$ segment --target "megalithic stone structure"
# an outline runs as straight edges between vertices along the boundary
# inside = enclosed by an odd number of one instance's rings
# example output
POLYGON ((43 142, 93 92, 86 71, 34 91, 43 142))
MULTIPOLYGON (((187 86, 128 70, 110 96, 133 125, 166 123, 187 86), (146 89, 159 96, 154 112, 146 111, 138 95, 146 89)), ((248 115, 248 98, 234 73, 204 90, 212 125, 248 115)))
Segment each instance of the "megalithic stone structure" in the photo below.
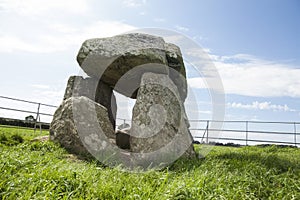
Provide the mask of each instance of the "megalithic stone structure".
MULTIPOLYGON (((106 38, 88 39, 82 45, 77 56, 77 60, 81 68, 89 76, 85 78, 78 76, 71 76, 68 82, 63 101, 55 113, 50 128, 50 139, 57 141, 63 146, 75 153, 87 153, 76 129, 76 123, 72 117, 77 110, 72 102, 81 103, 87 106, 86 112, 90 112, 93 107, 97 110, 97 119, 100 127, 104 126, 105 134, 109 139, 113 145, 122 144, 120 148, 125 147, 129 153, 144 153, 154 151, 165 146, 172 147, 174 150, 166 148, 166 151, 175 152, 188 157, 194 157, 195 153, 192 145, 192 137, 188 129, 189 125, 186 113, 184 107, 184 102, 187 96, 187 88, 186 73, 182 55, 178 46, 165 42, 163 38, 146 34, 136 33, 132 33, 106 38), (130 98, 137 99, 133 111, 132 128, 125 131, 120 131, 115 135, 115 122, 117 109, 116 100, 113 90, 130 98), (174 149, 175 145, 167 145, 172 143, 175 138, 182 138, 176 141, 187 145, 183 149, 174 149), (126 137, 126 141, 121 140, 126 137)), ((93 126, 83 122, 84 125, 93 126)))

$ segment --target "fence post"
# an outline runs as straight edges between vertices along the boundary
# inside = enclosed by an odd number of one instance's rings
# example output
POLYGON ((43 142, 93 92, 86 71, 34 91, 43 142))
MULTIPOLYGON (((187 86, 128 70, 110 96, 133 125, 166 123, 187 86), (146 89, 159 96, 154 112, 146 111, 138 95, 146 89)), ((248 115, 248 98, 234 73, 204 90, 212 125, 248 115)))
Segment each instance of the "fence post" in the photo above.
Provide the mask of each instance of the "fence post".
MULTIPOLYGON (((35 119, 34 130, 34 134, 36 131, 37 121, 39 117, 40 104, 42 103, 38 103, 37 114, 35 119)), ((41 130, 41 125, 40 128, 41 130)))
POLYGON ((248 146, 248 121, 246 121, 246 146, 248 146))
POLYGON ((207 131, 206 140, 206 144, 208 144, 208 138, 209 134, 208 136, 209 130, 208 132, 209 128, 209 120, 207 120, 206 133, 207 131))
POLYGON ((294 122, 294 141, 296 147, 297 145, 297 135, 296 122, 294 122))

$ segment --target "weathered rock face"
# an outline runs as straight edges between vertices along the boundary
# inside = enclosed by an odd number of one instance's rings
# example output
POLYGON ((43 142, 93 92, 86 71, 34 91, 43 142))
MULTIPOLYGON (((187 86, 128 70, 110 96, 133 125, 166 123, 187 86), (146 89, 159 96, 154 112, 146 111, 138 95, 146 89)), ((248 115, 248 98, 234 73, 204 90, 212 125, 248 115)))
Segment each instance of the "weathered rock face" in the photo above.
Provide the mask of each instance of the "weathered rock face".
POLYGON ((71 76, 68 81, 64 96, 64 100, 65 100, 73 96, 73 97, 77 97, 84 96, 104 106, 108 111, 110 121, 113 127, 115 127, 115 121, 117 109, 116 99, 112 89, 111 87, 95 78, 89 78, 91 77, 84 78, 80 76, 71 76))
POLYGON ((74 97, 78 97, 83 96, 87 97, 92 100, 96 100, 95 99, 96 90, 98 83, 97 79, 89 78, 90 77, 84 78, 81 76, 70 76, 67 83, 67 87, 66 87, 64 96, 63 100, 65 100, 73 96, 74 97))
POLYGON ((175 45, 170 43, 166 43, 165 45, 167 62, 168 62, 168 65, 172 70, 169 71, 169 76, 174 83, 177 87, 179 89, 179 93, 181 97, 182 101, 184 101, 186 99, 187 95, 187 90, 186 73, 182 56, 181 52, 178 46, 175 45))
MULTIPOLYGON (((190 146, 192 142, 192 138, 188 129, 188 125, 185 120, 186 116, 181 99, 175 85, 166 75, 150 73, 145 73, 142 78, 141 85, 138 93, 138 97, 135 105, 133 109, 133 113, 132 124, 130 132, 130 148, 132 152, 140 152, 145 153, 154 151, 163 148, 169 143, 174 142, 174 138, 183 138, 177 141, 179 146, 182 144, 186 143, 190 146)), ((195 154, 193 148, 188 148, 186 155, 194 156, 195 154)), ((182 150, 186 151, 186 147, 182 146, 182 150)))
POLYGON ((105 134, 108 138, 115 139, 115 135, 114 130, 109 120, 107 110, 105 107, 93 101, 86 97, 83 96, 79 97, 71 97, 63 101, 62 103, 56 111, 53 117, 50 127, 50 139, 58 142, 64 147, 68 150, 73 153, 84 155, 89 154, 83 144, 79 134, 78 135, 78 130, 80 123, 86 123, 81 125, 85 127, 95 126, 99 125, 105 134), (74 104, 84 106, 85 113, 83 117, 85 118, 90 115, 96 113, 98 120, 98 124, 84 120, 77 119, 79 122, 74 121, 74 117, 73 112, 79 108, 74 107, 74 104), (86 124, 90 122, 92 124, 86 124))
POLYGON ((192 138, 188 129, 189 125, 183 104, 187 95, 187 88, 186 73, 180 49, 174 44, 165 43, 162 38, 145 34, 135 33, 100 39, 91 39, 84 42, 76 58, 79 64, 89 77, 73 76, 69 78, 63 101, 55 113, 50 128, 50 139, 57 141, 65 148, 76 154, 91 154, 105 164, 107 159, 114 159, 113 163, 118 160, 125 160, 128 165, 145 166, 167 164, 172 162, 182 155, 193 157, 195 153, 192 144, 192 138), (117 105, 113 90, 117 91, 125 96, 137 99, 133 112, 132 127, 115 131, 114 133, 117 105))
MULTIPOLYGON (((100 78, 104 82, 113 88, 121 77, 136 66, 152 63, 153 64, 161 64, 169 67, 177 71, 184 78, 179 78, 179 74, 175 75, 174 72, 170 74, 170 78, 176 83, 182 100, 185 100, 187 93, 187 84, 185 79, 186 74, 180 49, 175 44, 169 44, 164 42, 163 38, 145 34, 135 33, 120 35, 108 38, 92 39, 85 41, 82 45, 77 56, 77 60, 82 69, 90 76, 100 78)), ((147 66, 148 72, 152 72, 165 74, 169 74, 168 68, 163 69, 155 67, 158 65, 147 66)), ((129 94, 121 90, 116 90, 122 94, 132 98, 136 98, 136 92, 129 94)), ((136 79, 136 86, 138 88, 142 74, 141 74, 134 78, 136 79)))
POLYGON ((107 108, 110 121, 111 121, 113 127, 114 129, 116 125, 116 121, 117 105, 116 98, 111 87, 108 86, 108 85, 101 81, 99 81, 96 91, 95 102, 96 102, 102 105, 107 108))

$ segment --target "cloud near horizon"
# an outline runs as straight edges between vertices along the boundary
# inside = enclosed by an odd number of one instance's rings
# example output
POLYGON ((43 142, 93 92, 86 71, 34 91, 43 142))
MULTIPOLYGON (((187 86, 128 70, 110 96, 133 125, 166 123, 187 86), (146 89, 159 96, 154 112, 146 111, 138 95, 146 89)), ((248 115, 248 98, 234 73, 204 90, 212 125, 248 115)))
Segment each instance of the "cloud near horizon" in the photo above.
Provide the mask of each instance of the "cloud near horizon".
POLYGON ((251 110, 270 110, 275 111, 292 112, 296 112, 296 110, 294 109, 289 108, 286 104, 282 105, 273 104, 270 102, 261 102, 255 101, 250 104, 245 104, 233 102, 231 103, 227 103, 227 106, 230 108, 246 109, 251 110))
MULTIPOLYGON (((231 56, 219 56, 210 54, 210 56, 219 73, 224 86, 225 94, 233 94, 257 97, 282 97, 284 96, 298 98, 300 97, 300 92, 299 88, 300 84, 300 69, 286 63, 275 62, 261 59, 254 56, 243 54, 239 54, 231 56)), ((202 89, 203 88, 207 88, 205 80, 203 77, 196 77, 188 80, 190 87, 202 89)))

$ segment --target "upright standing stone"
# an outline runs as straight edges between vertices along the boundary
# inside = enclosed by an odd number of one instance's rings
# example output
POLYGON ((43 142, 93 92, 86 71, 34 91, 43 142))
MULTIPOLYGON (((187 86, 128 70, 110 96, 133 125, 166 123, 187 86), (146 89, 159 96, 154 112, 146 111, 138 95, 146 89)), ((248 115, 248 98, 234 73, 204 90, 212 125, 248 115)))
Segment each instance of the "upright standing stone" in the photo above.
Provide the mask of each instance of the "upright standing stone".
POLYGON ((80 123, 86 123, 82 126, 88 127, 95 126, 99 126, 103 131, 107 137, 111 139, 115 139, 115 135, 114 130, 109 120, 107 110, 105 107, 93 101, 86 97, 83 96, 79 97, 72 97, 65 99, 56 111, 53 117, 50 127, 50 139, 58 142, 65 148, 71 152, 77 154, 85 155, 89 154, 89 153, 83 144, 82 139, 79 134, 78 130, 80 123), (92 122, 86 120, 74 119, 74 113, 78 108, 74 107, 74 103, 77 106, 84 106, 84 110, 86 111, 82 117, 84 118, 95 113, 98 119, 96 125, 92 122), (85 124, 90 123, 92 124, 85 124))
POLYGON ((181 52, 179 47, 175 45, 170 43, 166 43, 165 45, 167 62, 168 62, 168 66, 172 69, 170 70, 169 71, 169 76, 176 86, 177 86, 178 90, 180 96, 182 101, 184 102, 187 96, 187 89, 186 72, 181 52))
POLYGON ((178 135, 182 136, 183 140, 177 141, 179 146, 182 144, 189 146, 183 146, 183 150, 189 149, 188 150, 185 155, 194 156, 195 154, 193 148, 186 148, 192 145, 192 137, 188 129, 188 125, 185 120, 185 112, 182 101, 176 87, 170 78, 166 75, 150 73, 144 73, 141 84, 133 111, 132 124, 130 132, 130 147, 132 152, 140 152, 145 153, 154 151, 164 147, 175 139, 177 134, 178 135))
POLYGON ((67 86, 65 91, 64 100, 65 100, 73 96, 73 97, 77 97, 84 96, 102 105, 107 108, 109 116, 109 118, 113 127, 115 128, 115 121, 117 109, 117 105, 115 96, 113 92, 113 89, 106 84, 96 78, 89 78, 91 77, 84 78, 80 76, 71 76, 68 81, 67 86))

